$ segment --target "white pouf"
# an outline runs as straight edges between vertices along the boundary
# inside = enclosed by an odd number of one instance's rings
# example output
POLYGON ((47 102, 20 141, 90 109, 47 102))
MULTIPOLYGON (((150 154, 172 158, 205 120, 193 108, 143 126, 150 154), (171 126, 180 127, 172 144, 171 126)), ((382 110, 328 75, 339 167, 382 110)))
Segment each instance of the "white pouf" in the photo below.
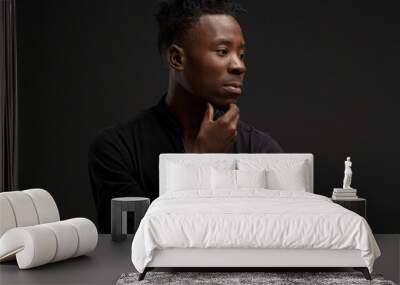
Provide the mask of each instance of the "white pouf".
POLYGON ((98 241, 98 233, 96 227, 93 222, 85 218, 77 218, 61 221, 56 203, 50 193, 42 189, 30 189, 23 191, 18 191, 4 192, 0 193, 0 262, 9 260, 16 259, 20 269, 26 269, 86 254, 95 249, 98 241))

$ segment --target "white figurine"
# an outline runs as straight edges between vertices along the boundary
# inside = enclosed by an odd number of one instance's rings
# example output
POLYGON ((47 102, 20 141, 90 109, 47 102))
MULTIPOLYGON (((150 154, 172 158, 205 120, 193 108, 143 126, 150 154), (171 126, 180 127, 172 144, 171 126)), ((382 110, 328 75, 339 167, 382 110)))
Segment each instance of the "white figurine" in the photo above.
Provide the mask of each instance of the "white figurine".
POLYGON ((350 157, 347 157, 347 160, 343 163, 345 163, 345 167, 343 185, 343 189, 352 189, 351 185, 352 175, 352 168, 351 170, 352 162, 350 161, 350 157))

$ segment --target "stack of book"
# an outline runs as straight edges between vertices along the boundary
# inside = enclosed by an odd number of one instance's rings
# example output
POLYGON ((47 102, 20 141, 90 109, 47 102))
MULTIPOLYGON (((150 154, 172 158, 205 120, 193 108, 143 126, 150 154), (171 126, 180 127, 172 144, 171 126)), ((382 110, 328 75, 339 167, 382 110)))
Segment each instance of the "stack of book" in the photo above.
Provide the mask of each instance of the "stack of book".
POLYGON ((357 190, 353 188, 349 189, 338 188, 334 188, 332 196, 332 199, 343 200, 347 200, 356 199, 358 198, 357 194, 357 190))

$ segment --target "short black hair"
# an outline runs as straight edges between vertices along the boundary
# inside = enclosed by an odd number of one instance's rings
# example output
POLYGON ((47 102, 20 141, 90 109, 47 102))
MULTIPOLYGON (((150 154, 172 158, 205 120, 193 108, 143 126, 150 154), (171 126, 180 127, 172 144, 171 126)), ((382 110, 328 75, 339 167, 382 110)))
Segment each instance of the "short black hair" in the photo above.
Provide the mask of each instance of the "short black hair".
POLYGON ((185 33, 191 26, 197 22, 202 15, 211 14, 224 14, 232 16, 237 19, 240 13, 245 12, 241 5, 230 0, 164 0, 159 2, 159 9, 155 16, 159 26, 158 39, 158 50, 160 54, 175 41, 182 41, 185 35, 185 33))

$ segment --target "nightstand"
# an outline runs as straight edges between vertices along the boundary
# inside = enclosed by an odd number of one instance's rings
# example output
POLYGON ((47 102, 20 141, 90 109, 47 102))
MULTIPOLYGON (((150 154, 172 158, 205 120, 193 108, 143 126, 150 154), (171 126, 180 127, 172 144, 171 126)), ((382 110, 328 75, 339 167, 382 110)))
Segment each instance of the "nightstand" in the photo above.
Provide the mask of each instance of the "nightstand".
POLYGON ((111 201, 111 233, 112 241, 122 241, 126 240, 128 231, 127 230, 127 212, 134 212, 134 226, 133 233, 135 233, 150 204, 150 199, 143 197, 120 197, 118 198, 113 198, 111 201))
POLYGON ((331 198, 332 201, 358 214, 364 218, 366 219, 367 218, 366 209, 366 199, 362 198, 356 198, 349 200, 343 200, 333 199, 331 198))

